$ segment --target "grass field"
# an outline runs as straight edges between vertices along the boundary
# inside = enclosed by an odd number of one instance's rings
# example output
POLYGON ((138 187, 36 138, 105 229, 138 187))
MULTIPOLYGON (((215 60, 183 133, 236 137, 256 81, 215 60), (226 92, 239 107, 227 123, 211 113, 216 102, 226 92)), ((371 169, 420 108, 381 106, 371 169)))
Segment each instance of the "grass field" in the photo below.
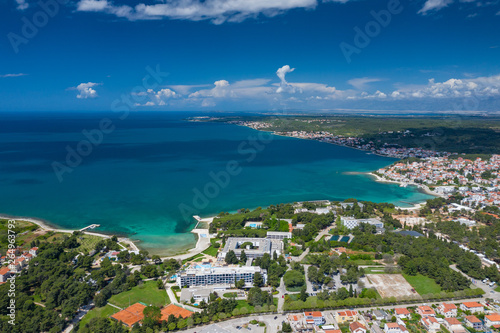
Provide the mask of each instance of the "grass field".
POLYGON ((185 264, 187 262, 192 261, 196 259, 201 258, 205 255, 201 253, 200 253, 198 254, 197 254, 189 258, 183 260, 182 263, 183 264, 185 264))
POLYGON ((384 270, 384 266, 380 266, 376 267, 367 267, 363 268, 365 272, 365 274, 387 274, 384 270))
POLYGON ((212 246, 209 247, 209 248, 204 251, 203 252, 203 253, 211 256, 216 257, 218 252, 218 248, 216 248, 212 246))
POLYGON ((85 324, 89 322, 92 318, 101 318, 108 317, 113 314, 119 311, 118 309, 113 307, 109 305, 105 305, 104 307, 99 308, 95 308, 88 312, 83 318, 80 322, 79 327, 83 328, 85 324))
POLYGON ((166 289, 158 289, 156 281, 148 281, 143 284, 135 287, 130 290, 113 296, 109 299, 109 303, 110 303, 123 308, 128 307, 130 301, 130 305, 135 303, 140 302, 147 304, 152 304, 158 306, 162 306, 170 303, 170 301, 165 290, 166 289))
POLYGON ((422 295, 429 294, 433 294, 441 292, 441 287, 432 279, 422 275, 418 273, 416 276, 412 276, 405 274, 403 274, 404 277, 412 287, 416 290, 418 294, 422 295))

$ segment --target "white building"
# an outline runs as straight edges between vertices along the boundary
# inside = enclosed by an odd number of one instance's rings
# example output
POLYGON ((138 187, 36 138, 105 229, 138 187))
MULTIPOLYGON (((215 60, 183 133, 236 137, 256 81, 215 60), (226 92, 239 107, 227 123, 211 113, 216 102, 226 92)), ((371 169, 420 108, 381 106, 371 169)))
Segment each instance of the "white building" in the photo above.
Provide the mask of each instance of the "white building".
POLYGON ((246 285, 249 286, 253 285, 254 276, 257 272, 261 274, 265 283, 267 280, 267 272, 259 267, 257 266, 224 266, 220 267, 211 267, 191 268, 179 273, 177 277, 177 285, 181 288, 185 286, 202 286, 220 284, 228 284, 230 285, 235 283, 235 281, 244 280, 246 285))
POLYGON ((374 218, 362 219, 357 219, 353 217, 341 217, 341 221, 344 226, 348 229, 353 229, 357 227, 361 224, 364 223, 372 225, 379 229, 383 228, 384 225, 382 221, 379 220, 374 218))
POLYGON ((284 232, 272 231, 268 231, 266 235, 266 238, 269 239, 277 240, 290 239, 292 238, 292 233, 290 232, 284 232))

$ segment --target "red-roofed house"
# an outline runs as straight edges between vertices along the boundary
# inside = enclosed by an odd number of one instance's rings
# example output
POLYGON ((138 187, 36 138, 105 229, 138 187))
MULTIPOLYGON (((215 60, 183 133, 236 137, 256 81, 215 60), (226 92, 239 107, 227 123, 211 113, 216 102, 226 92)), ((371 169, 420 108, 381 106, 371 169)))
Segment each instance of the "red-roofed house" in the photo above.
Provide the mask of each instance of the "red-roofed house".
POLYGON ((357 320, 349 325, 350 331, 352 333, 366 333, 367 331, 365 326, 359 322, 357 320))
POLYGON ((417 313, 421 315, 422 317, 426 316, 430 316, 435 317, 435 312, 431 307, 427 306, 419 306, 417 309, 417 313))
POLYGON ((358 319, 358 315, 356 311, 352 311, 348 310, 346 311, 340 311, 336 312, 335 317, 335 321, 336 319, 337 323, 341 324, 347 321, 350 322, 357 321, 358 319))
POLYGON ((311 312, 304 312, 304 314, 305 320, 307 324, 313 324, 319 326, 324 324, 325 322, 325 320, 322 313, 319 311, 315 311, 311 312))
POLYGON ((36 257, 37 255, 38 247, 34 247, 30 249, 29 252, 33 257, 36 257))
POLYGON ((482 312, 484 312, 484 308, 480 303, 476 302, 465 302, 460 305, 461 310, 466 311, 471 311, 471 313, 482 312))
POLYGON ((458 316, 457 315, 457 308, 455 304, 449 303, 443 303, 438 306, 438 312, 447 318, 454 317, 458 316))
POLYGON ((1 268, 0 269, 0 283, 3 283, 7 281, 7 280, 10 276, 10 269, 7 267, 3 267, 1 268))
POLYGON ((324 333, 342 333, 342 331, 341 330, 331 329, 324 329, 324 333))
POLYGON ((465 329, 460 322, 456 318, 450 317, 452 318, 445 318, 444 322, 444 326, 451 332, 456 333, 465 333, 466 331, 465 329))
POLYGON ((493 327, 495 328, 500 327, 500 314, 496 313, 491 313, 493 314, 485 315, 484 322, 485 327, 489 327, 487 328, 493 327))
POLYGON ((430 316, 426 317, 422 317, 421 322, 423 326, 427 329, 427 331, 432 333, 440 330, 440 325, 438 321, 434 317, 430 316))
POLYGON ((472 328, 477 331, 479 331, 483 329, 483 325, 481 321, 476 316, 472 315, 468 316, 466 316, 464 321, 466 325, 467 326, 472 328))
POLYGON ((406 308, 395 308, 395 314, 397 318, 404 319, 410 318, 410 313, 408 309, 406 308))
POLYGON ((387 333, 401 333, 409 331, 404 326, 400 325, 397 323, 386 323, 384 326, 384 332, 387 333))

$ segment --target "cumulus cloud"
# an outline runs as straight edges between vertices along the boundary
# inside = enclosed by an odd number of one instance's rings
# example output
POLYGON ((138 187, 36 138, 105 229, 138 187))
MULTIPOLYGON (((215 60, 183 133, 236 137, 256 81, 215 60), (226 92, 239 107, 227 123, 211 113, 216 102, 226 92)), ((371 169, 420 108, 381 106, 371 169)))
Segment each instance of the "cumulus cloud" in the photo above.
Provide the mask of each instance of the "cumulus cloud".
POLYGON ((374 78, 365 77, 361 78, 354 78, 346 82, 358 90, 364 90, 368 88, 368 85, 369 83, 378 82, 382 80, 378 78, 374 78))
POLYGON ((285 65, 277 70, 276 74, 280 80, 280 85, 278 89, 275 91, 278 93, 288 92, 289 93, 294 93, 295 91, 294 87, 287 82, 286 79, 286 75, 289 73, 293 72, 296 68, 292 68, 288 65, 285 65))
POLYGON ((100 85, 99 83, 88 82, 86 83, 82 83, 71 89, 75 89, 78 91, 77 98, 80 99, 94 98, 98 97, 97 91, 92 87, 94 87, 100 85))
POLYGON ((470 79, 456 79, 452 78, 443 82, 437 82, 433 79, 430 79, 427 85, 420 87, 402 88, 391 93, 391 97, 399 99, 418 98, 461 98, 474 96, 483 97, 496 97, 500 96, 500 75, 485 77, 481 77, 470 79))
MULTIPOLYGON (((227 21, 232 22, 240 22, 248 18, 257 17, 260 15, 271 17, 295 8, 314 8, 319 4, 317 0, 208 0, 203 1, 199 0, 167 0, 161 3, 150 4, 140 3, 132 7, 128 5, 118 5, 106 0, 80 0, 77 5, 77 11, 100 11, 131 20, 160 19, 162 18, 192 20, 193 21, 210 20, 216 24, 220 24, 227 21)), ((336 2, 347 2, 344 0, 337 0, 336 2)))
POLYGON ((28 74, 22 73, 14 73, 10 74, 0 74, 0 78, 4 78, 17 77, 25 76, 28 74))

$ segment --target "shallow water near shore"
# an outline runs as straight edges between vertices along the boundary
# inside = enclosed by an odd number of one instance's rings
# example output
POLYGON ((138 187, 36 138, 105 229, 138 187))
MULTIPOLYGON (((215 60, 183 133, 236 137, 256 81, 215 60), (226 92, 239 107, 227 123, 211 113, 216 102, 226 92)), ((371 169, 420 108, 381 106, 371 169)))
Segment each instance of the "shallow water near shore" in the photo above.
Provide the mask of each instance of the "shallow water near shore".
POLYGON ((102 225, 96 232, 118 233, 140 241, 138 245, 153 253, 170 254, 193 247, 197 239, 190 231, 196 223, 192 215, 209 216, 221 212, 287 202, 324 199, 341 200, 349 198, 392 203, 405 207, 432 197, 413 187, 402 188, 395 184, 380 183, 363 174, 348 174, 369 172, 393 163, 394 159, 377 156, 361 151, 313 141, 266 135, 245 127, 216 123, 190 122, 182 120, 196 113, 136 113, 123 120, 112 114, 56 113, 0 114, 0 214, 41 218, 60 228, 77 229, 96 223, 102 225), (102 143, 93 146, 90 153, 82 157, 80 165, 64 170, 61 183, 53 169, 54 162, 66 165, 68 148, 76 150, 81 140, 88 140, 82 131, 99 128, 99 122, 105 117, 110 118, 115 130, 102 136, 102 143))

